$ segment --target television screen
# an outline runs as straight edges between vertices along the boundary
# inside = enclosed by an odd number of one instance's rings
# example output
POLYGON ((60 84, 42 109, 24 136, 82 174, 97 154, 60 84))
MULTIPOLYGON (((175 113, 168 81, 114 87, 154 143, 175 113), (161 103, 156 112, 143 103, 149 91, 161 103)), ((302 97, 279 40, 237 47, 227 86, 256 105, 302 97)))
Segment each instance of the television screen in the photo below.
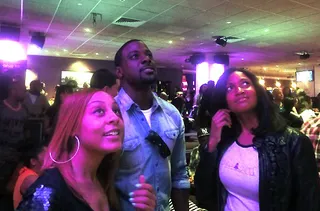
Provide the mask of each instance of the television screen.
POLYGON ((66 84, 71 81, 72 81, 72 83, 76 82, 78 88, 82 88, 89 87, 91 78, 93 74, 94 73, 88 72, 84 72, 66 71, 62 71, 61 76, 61 82, 62 84, 66 84))
POLYGON ((304 71, 297 71, 296 74, 296 80, 300 82, 312 81, 314 80, 313 73, 314 73, 313 70, 308 70, 304 71))

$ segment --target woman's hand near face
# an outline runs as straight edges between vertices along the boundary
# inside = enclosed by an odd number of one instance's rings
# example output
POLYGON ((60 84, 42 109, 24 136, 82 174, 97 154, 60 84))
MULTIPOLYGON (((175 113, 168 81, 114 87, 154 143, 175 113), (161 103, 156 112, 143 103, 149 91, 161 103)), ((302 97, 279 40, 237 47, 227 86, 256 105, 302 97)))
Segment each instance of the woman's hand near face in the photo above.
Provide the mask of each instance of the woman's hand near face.
POLYGON ((232 122, 231 121, 230 114, 230 110, 225 109, 221 109, 212 117, 211 124, 210 134, 208 146, 208 151, 211 152, 216 148, 221 139, 221 136, 222 128, 225 126, 231 127, 232 122))
POLYGON ((139 178, 139 184, 136 185, 137 189, 137 190, 131 193, 130 194, 130 201, 137 210, 138 211, 154 211, 156 206, 156 196, 152 186, 149 184, 145 183, 145 179, 143 175, 142 174, 139 178))

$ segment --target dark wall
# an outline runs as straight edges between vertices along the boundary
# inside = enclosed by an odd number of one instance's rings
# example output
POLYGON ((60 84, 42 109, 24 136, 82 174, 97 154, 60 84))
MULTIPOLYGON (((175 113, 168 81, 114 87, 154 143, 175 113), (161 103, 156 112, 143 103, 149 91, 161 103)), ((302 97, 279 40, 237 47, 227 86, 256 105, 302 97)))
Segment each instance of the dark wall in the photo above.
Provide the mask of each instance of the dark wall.
MULTIPOLYGON (((115 72, 115 67, 113 61, 97 60, 82 59, 70 58, 59 57, 37 56, 28 56, 28 68, 37 73, 40 80, 46 84, 46 90, 48 93, 48 98, 54 97, 54 89, 56 85, 60 83, 61 77, 61 71, 72 70, 70 71, 75 71, 73 64, 80 62, 84 66, 91 71, 94 71, 100 68, 106 68, 111 71, 115 72)), ((158 68, 158 79, 162 81, 171 81, 171 90, 169 94, 173 95, 174 89, 176 86, 180 87, 182 78, 182 70, 170 68, 158 68)))

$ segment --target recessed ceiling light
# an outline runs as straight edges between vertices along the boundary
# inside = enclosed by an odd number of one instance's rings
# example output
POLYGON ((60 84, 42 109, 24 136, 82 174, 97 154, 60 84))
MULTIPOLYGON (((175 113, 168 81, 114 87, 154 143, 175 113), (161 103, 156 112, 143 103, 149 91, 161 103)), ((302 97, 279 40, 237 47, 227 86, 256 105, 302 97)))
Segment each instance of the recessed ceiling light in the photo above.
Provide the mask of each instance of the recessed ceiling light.
POLYGON ((267 70, 267 68, 265 67, 263 67, 263 70, 267 70))
POLYGON ((82 3, 79 3, 76 5, 81 6, 82 6, 82 3))
POLYGON ((277 69, 279 66, 280 65, 276 65, 277 69))
POLYGON ((225 23, 230 24, 232 23, 229 21, 225 23))
POLYGON ((106 58, 109 58, 109 56, 106 56, 106 58))
POLYGON ((93 31, 89 28, 84 28, 84 31, 89 33, 93 31))
POLYGON ((244 59, 245 58, 240 59, 243 61, 244 59))
POLYGON ((264 32, 269 32, 269 29, 265 29, 264 32))
POLYGON ((171 40, 169 40, 168 43, 171 44, 174 42, 171 40))
POLYGON ((300 63, 298 63, 298 65, 303 65, 300 63))
POLYGON ((125 0, 118 0, 121 2, 125 2, 125 0))
POLYGON ((64 53, 65 52, 69 51, 67 49, 63 49, 64 53))
POLYGON ((95 55, 99 55, 99 53, 95 53, 95 55))

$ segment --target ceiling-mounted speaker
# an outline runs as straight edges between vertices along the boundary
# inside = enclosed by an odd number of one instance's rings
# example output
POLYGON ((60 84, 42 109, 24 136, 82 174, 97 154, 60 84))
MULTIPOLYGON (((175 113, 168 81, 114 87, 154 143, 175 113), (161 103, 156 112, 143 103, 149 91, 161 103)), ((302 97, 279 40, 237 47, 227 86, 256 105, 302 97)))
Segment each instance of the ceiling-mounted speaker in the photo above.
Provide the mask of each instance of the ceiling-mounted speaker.
POLYGON ((0 23, 0 39, 5 40, 10 40, 19 42, 20 38, 20 26, 14 24, 6 23, 0 23))
POLYGON ((45 41, 45 34, 40 32, 35 32, 37 33, 33 33, 32 36, 31 41, 30 43, 37 46, 38 47, 42 49, 44 45, 45 41))
POLYGON ((224 66, 229 66, 229 55, 214 55, 214 59, 213 57, 214 63, 221 64, 226 65, 224 66))
POLYGON ((205 61, 206 57, 205 59, 205 54, 201 53, 195 53, 185 60, 185 62, 190 63, 193 65, 196 65, 201 63, 205 61))

